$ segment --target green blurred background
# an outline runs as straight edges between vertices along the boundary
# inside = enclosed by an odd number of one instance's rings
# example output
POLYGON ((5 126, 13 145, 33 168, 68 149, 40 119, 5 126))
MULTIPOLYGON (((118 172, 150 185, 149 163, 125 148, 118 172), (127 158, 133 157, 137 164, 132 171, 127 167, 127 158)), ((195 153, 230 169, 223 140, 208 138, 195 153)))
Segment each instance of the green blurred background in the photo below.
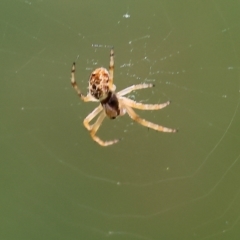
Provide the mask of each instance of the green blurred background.
POLYGON ((0 240, 26 240, 125 239, 139 240, 178 239, 240 239, 240 113, 240 1, 181 1, 125 1, 90 0, 86 1, 2 0, 0 4, 0 156, 0 240), (112 121, 106 119, 97 134, 104 140, 122 138, 121 142, 111 147, 103 148, 94 143, 81 122, 96 107, 97 103, 82 103, 70 85, 70 72, 72 63, 78 56, 76 78, 83 91, 87 92, 89 74, 97 67, 109 65, 109 49, 104 45, 115 45, 115 83, 118 90, 137 83, 148 82, 156 84, 155 89, 147 89, 131 93, 129 97, 145 103, 161 103, 171 99, 172 104, 161 111, 138 111, 142 117, 164 126, 179 129, 177 134, 158 133, 132 122, 128 115, 112 121), (93 48, 91 44, 103 44, 101 48, 93 48))

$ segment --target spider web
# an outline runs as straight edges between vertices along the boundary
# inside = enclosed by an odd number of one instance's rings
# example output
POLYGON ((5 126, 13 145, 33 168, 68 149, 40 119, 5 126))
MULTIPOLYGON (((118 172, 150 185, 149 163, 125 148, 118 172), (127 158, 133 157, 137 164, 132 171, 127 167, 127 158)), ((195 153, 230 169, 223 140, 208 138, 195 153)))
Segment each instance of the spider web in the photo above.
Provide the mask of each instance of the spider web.
POLYGON ((240 194, 239 173, 240 167, 239 106, 240 102, 239 3, 232 1, 181 1, 173 3, 166 1, 141 2, 137 1, 90 1, 86 2, 64 1, 57 2, 13 0, 1 2, 0 34, 1 78, 1 175, 3 179, 1 183, 1 215, 2 221, 0 235, 2 239, 142 239, 150 240, 163 239, 237 239, 239 235, 240 211, 240 194), (70 71, 72 62, 77 58, 76 79, 83 92, 87 92, 87 82, 90 72, 97 67, 109 65, 109 48, 112 44, 115 50, 115 65, 114 82, 119 90, 134 84, 145 82, 154 83, 156 87, 131 93, 129 97, 143 103, 161 103, 171 100, 171 105, 159 111, 138 111, 139 115, 153 122, 167 127, 180 129, 178 134, 160 133, 144 128, 125 116, 112 121, 106 119, 97 134, 104 140, 122 138, 120 142, 112 147, 102 148, 96 145, 82 125, 83 119, 96 107, 96 103, 82 103, 70 85, 70 71))

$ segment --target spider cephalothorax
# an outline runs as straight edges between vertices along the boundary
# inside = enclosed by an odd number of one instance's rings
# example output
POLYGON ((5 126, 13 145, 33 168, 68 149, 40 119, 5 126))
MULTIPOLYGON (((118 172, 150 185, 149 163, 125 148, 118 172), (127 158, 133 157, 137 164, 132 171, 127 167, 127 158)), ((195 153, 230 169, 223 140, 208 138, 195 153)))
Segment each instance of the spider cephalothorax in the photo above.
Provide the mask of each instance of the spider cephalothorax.
POLYGON ((167 132, 176 132, 176 129, 172 129, 161 126, 148 121, 139 117, 132 108, 144 110, 156 110, 161 109, 165 107, 171 103, 169 101, 165 103, 161 104, 144 104, 136 102, 123 96, 132 91, 147 88, 155 86, 152 84, 144 84, 146 83, 131 86, 120 91, 115 93, 116 88, 113 82, 114 58, 114 52, 111 48, 110 56, 110 60, 109 71, 104 68, 98 68, 93 71, 90 76, 89 81, 89 93, 85 97, 81 92, 76 83, 75 78, 75 63, 73 63, 71 74, 71 81, 72 85, 77 92, 80 98, 85 102, 92 101, 96 102, 100 102, 100 105, 91 112, 84 120, 84 125, 90 132, 90 134, 94 141, 95 141, 102 146, 106 146, 111 145, 119 141, 118 140, 104 141, 97 137, 96 133, 105 117, 106 116, 111 119, 115 119, 116 117, 124 115, 126 113, 135 121, 147 127, 158 131, 167 132), (90 125, 90 122, 99 114, 98 118, 94 124, 90 125))

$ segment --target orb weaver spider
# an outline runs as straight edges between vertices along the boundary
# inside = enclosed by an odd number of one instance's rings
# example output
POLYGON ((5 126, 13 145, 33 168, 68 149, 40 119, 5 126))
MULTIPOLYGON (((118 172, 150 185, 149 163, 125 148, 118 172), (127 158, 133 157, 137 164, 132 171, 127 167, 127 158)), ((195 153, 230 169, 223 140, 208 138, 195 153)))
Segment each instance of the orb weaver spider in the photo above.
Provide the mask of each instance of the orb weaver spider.
POLYGON ((104 141, 99 138, 96 134, 103 121, 106 116, 110 118, 110 119, 114 119, 119 116, 123 116, 126 112, 131 119, 146 127, 156 130, 156 131, 174 133, 178 130, 164 127, 153 123, 141 118, 137 115, 133 109, 134 108, 142 110, 158 110, 163 108, 169 105, 170 101, 160 104, 144 104, 136 102, 123 96, 133 91, 141 89, 154 87, 154 84, 146 84, 146 83, 134 85, 126 88, 118 92, 115 93, 116 87, 113 83, 114 65, 114 51, 111 47, 110 54, 110 60, 109 71, 105 68, 101 67, 94 70, 91 74, 89 80, 89 92, 85 97, 77 85, 75 78, 75 69, 76 63, 74 62, 72 66, 71 73, 71 83, 73 87, 76 91, 79 97, 85 102, 93 101, 94 102, 100 102, 99 106, 92 111, 84 120, 83 123, 86 128, 90 133, 93 140, 102 146, 108 146, 116 143, 120 140, 117 139, 109 141, 104 141), (90 123, 99 113, 99 115, 95 123, 91 124, 90 123))

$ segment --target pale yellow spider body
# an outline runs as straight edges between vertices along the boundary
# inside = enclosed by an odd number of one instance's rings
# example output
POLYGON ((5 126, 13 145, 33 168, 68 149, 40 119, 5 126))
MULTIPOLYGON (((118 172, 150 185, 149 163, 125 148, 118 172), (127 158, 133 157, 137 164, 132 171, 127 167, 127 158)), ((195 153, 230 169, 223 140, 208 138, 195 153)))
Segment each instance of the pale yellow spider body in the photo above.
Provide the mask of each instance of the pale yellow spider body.
POLYGON ((115 50, 111 49, 110 56, 110 60, 109 71, 104 68, 98 68, 93 71, 90 76, 89 81, 89 91, 87 95, 88 96, 84 96, 79 89, 75 80, 75 61, 73 64, 71 72, 71 83, 81 99, 85 102, 92 101, 96 102, 100 102, 100 105, 91 112, 84 120, 84 125, 90 133, 92 139, 102 146, 108 146, 116 143, 119 141, 117 139, 109 141, 104 141, 95 135, 106 116, 111 119, 115 119, 116 117, 124 115, 126 113, 135 121, 146 127, 151 128, 158 131, 175 133, 177 129, 172 129, 164 127, 160 125, 155 124, 139 117, 132 108, 144 110, 156 110, 161 109, 165 107, 171 103, 169 101, 165 103, 159 104, 144 104, 136 102, 123 96, 135 90, 153 87, 154 85, 145 83, 131 86, 120 91, 116 93, 116 87, 113 83, 114 61, 114 51, 115 50), (89 123, 99 114, 98 118, 94 124, 89 123))

